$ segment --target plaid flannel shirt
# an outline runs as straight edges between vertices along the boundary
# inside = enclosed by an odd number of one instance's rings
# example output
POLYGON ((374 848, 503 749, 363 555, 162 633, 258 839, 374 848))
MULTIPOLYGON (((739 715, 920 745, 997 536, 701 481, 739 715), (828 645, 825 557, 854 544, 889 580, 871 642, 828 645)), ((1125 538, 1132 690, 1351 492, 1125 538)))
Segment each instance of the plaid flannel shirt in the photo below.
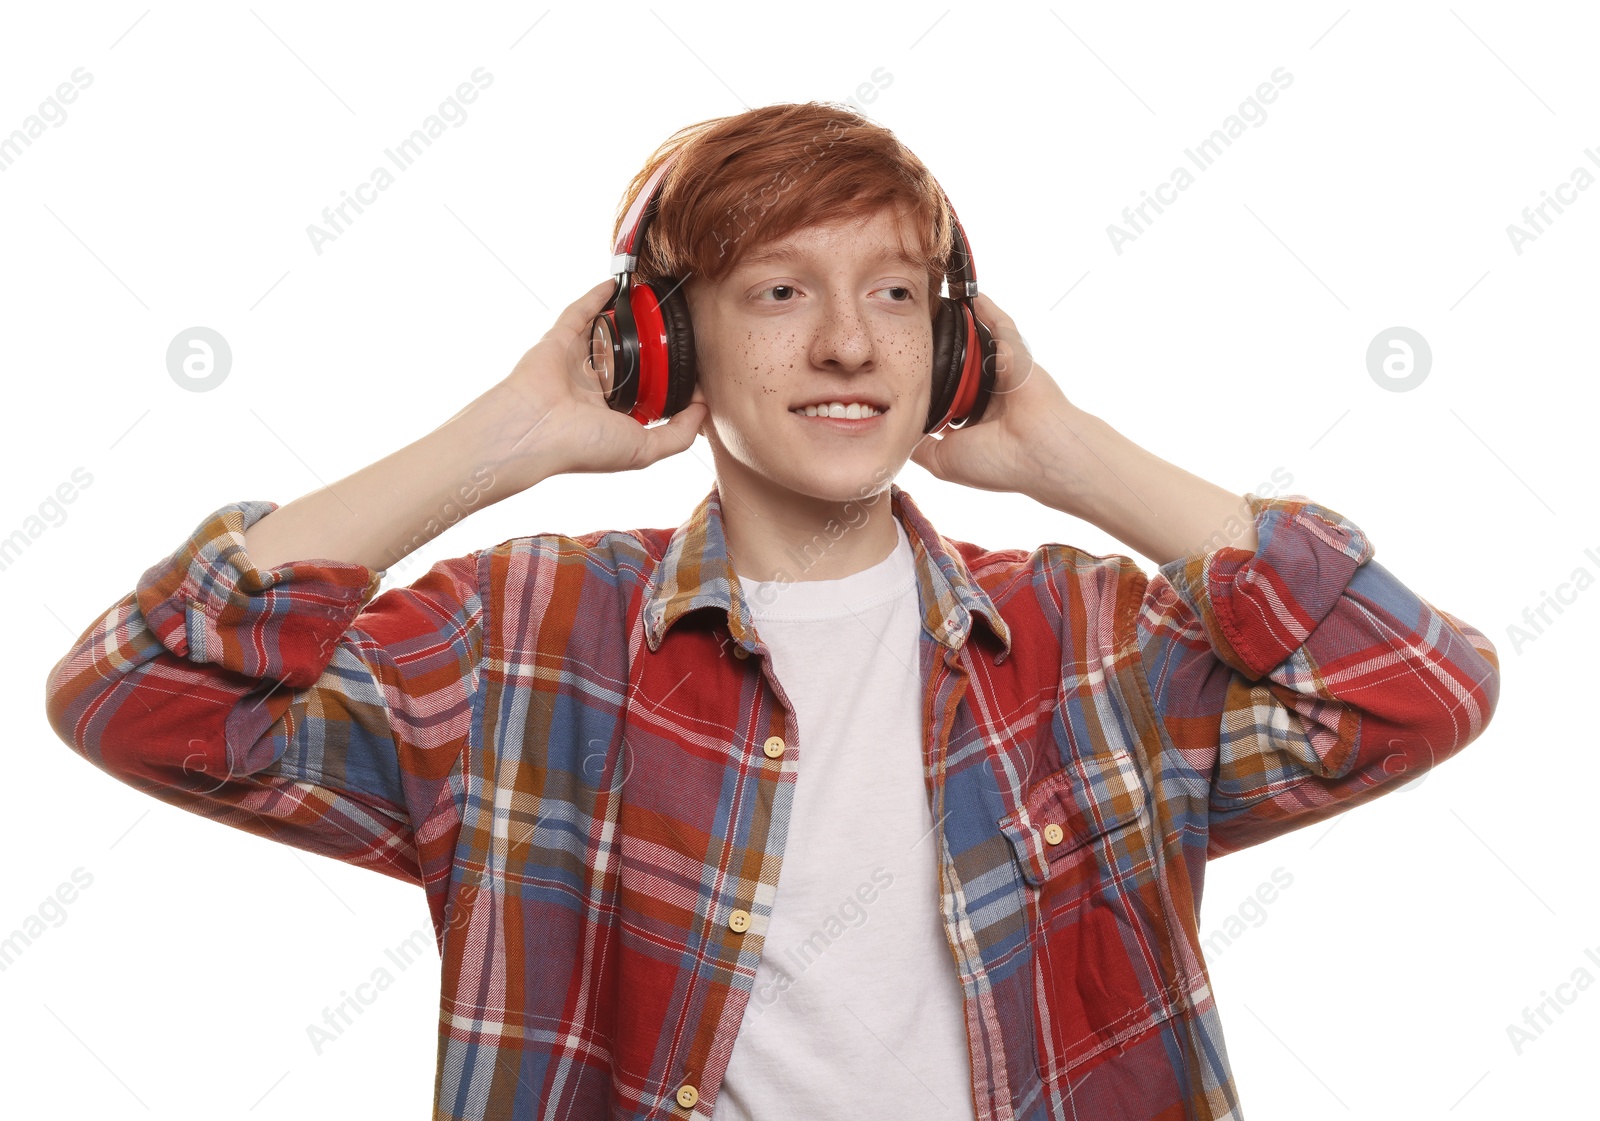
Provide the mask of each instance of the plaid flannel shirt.
MULTIPOLYGON (((57 735, 99 767, 158 799, 238 828, 422 885, 431 909, 443 965, 434 1118, 710 1118, 763 950, 805 741, 753 625, 726 550, 716 486, 679 528, 526 536, 434 565, 411 585, 376 594, 382 574, 353 563, 309 560, 258 571, 245 552, 242 530, 278 507, 252 500, 219 508, 84 633, 48 676, 48 714, 57 735)), ((890 500, 912 543, 919 591, 924 770, 938 836, 943 921, 964 996, 974 1115, 983 1121, 1101 1118, 1199 1121, 1242 1117, 1196 927, 1207 860, 1328 818, 1410 780, 1460 750, 1487 726, 1499 694, 1498 655, 1485 635, 1416 596, 1373 560, 1369 539, 1346 518, 1305 498, 1248 496, 1259 546, 1183 557, 1147 577, 1133 561, 1056 544, 996 551, 941 537, 897 484, 890 500)))

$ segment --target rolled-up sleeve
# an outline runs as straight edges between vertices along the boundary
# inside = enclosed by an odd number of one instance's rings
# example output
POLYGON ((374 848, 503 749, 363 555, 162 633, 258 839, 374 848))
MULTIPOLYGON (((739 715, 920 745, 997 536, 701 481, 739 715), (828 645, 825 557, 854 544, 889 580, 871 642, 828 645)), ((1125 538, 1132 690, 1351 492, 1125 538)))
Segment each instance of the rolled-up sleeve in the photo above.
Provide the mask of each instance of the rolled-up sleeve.
POLYGON ((1334 815, 1409 781, 1453 755, 1479 735, 1492 717, 1500 689, 1496 648, 1483 633, 1425 601, 1373 559, 1373 547, 1361 529, 1338 513, 1298 495, 1267 498, 1248 494, 1258 540, 1255 551, 1227 547, 1170 561, 1146 584, 1137 618, 1138 641, 1145 674, 1177 768, 1207 790, 1207 857, 1227 854, 1334 815))
POLYGON ((449 823, 457 820, 451 778, 458 779, 469 736, 482 633, 477 555, 439 562, 413 584, 376 595, 381 575, 359 564, 310 559, 259 571, 246 554, 243 531, 278 507, 272 502, 248 501, 227 505, 207 516, 179 548, 143 573, 132 590, 93 622, 47 675, 45 708, 56 735, 97 767, 164 802, 259 835, 420 884, 450 864, 449 823))

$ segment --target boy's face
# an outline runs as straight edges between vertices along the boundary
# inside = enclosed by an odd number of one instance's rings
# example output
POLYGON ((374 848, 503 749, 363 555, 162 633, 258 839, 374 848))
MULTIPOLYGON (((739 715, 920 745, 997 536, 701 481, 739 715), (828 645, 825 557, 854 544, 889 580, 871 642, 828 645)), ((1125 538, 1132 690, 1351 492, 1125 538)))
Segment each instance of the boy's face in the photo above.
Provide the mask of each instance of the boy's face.
POLYGON ((869 218, 808 227, 753 250, 719 283, 692 276, 684 288, 693 323, 698 373, 693 399, 705 402, 709 413, 700 430, 715 448, 719 477, 746 491, 780 489, 828 502, 844 502, 886 490, 922 436, 931 394, 932 333, 928 273, 900 255, 902 245, 915 247, 915 236, 894 210, 882 209, 869 218), (832 421, 804 415, 804 405, 841 400, 864 399, 883 409, 882 415, 865 421, 832 421))

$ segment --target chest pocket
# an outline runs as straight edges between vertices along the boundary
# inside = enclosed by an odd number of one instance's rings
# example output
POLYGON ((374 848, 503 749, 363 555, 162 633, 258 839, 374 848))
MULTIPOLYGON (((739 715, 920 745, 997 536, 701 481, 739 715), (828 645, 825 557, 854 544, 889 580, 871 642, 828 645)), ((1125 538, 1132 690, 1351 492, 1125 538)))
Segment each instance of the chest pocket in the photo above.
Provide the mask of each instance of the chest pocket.
POLYGON ((1034 1010, 1039 1070, 1046 1081, 1058 1079, 1107 1053, 1132 1047, 1174 1014, 1176 1003, 1160 964, 1171 960, 1170 939, 1159 894, 1158 867, 1151 842, 1148 797, 1136 760, 1120 745, 1094 753, 1068 756, 1067 765, 1031 784, 1019 806, 999 820, 999 829, 1012 846, 1023 880, 1029 885, 1028 922, 1040 1001, 1034 1010))

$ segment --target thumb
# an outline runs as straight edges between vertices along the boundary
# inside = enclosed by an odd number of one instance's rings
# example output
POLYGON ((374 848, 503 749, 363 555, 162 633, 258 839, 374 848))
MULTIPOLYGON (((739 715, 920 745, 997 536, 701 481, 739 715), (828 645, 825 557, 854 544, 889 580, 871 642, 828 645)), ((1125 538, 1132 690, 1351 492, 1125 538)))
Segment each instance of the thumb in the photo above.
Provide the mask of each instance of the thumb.
POLYGON ((686 450, 695 440, 699 428, 707 413, 707 406, 701 402, 691 402, 682 409, 668 418, 667 423, 648 428, 645 432, 647 462, 651 463, 686 450))
POLYGON ((929 433, 923 435, 912 450, 910 459, 940 480, 947 478, 938 462, 941 439, 929 433))

